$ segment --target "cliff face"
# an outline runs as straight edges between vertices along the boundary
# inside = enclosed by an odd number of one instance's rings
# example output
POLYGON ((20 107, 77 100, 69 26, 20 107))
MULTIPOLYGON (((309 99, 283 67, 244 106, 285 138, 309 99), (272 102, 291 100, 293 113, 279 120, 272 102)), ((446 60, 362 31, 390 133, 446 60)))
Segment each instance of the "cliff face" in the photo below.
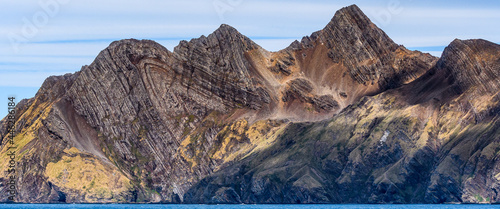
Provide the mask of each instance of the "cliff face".
MULTIPOLYGON (((17 107, 16 142, 19 193, 15 200, 22 202, 124 202, 219 203, 408 202, 477 201, 479 196, 485 201, 496 201, 496 165, 499 55, 498 45, 481 40, 455 41, 448 47, 440 60, 427 54, 408 50, 396 44, 367 18, 356 5, 340 9, 325 28, 278 52, 268 52, 228 25, 223 25, 209 36, 182 42, 171 52, 153 41, 125 40, 114 42, 99 54, 93 63, 72 74, 48 78, 34 98, 20 102, 17 107), (464 163, 471 160, 468 173, 464 171, 464 163), (486 156, 480 155, 487 146, 486 156)), ((0 122, 1 139, 6 140, 7 132, 5 124, 0 122)), ((2 143, 2 158, 7 159, 7 147, 2 143)), ((1 200, 6 201, 6 193, 2 191, 1 200)), ((8 175, 1 173, 0 178, 4 181, 8 175)), ((0 184, 0 190, 6 190, 6 184, 0 184)))

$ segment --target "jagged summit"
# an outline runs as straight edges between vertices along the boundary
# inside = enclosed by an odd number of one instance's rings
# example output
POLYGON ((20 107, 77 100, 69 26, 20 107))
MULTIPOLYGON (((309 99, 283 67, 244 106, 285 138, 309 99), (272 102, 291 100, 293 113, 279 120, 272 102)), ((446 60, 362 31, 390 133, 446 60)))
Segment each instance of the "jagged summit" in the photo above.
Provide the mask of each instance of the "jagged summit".
POLYGON ((231 33, 240 33, 235 28, 227 24, 221 24, 218 29, 217 29, 213 32, 215 33, 219 31, 227 31, 231 33))
POLYGON ((249 39, 249 38, 242 34, 235 28, 227 24, 221 24, 219 28, 218 28, 210 34, 208 36, 209 39, 213 36, 219 40, 217 41, 230 41, 245 40, 249 39))
POLYGON ((349 25, 355 27, 359 27, 362 29, 366 29, 366 27, 372 27, 374 26, 372 22, 357 5, 353 4, 353 5, 346 7, 343 8, 337 11, 331 20, 329 24, 346 26, 349 25))

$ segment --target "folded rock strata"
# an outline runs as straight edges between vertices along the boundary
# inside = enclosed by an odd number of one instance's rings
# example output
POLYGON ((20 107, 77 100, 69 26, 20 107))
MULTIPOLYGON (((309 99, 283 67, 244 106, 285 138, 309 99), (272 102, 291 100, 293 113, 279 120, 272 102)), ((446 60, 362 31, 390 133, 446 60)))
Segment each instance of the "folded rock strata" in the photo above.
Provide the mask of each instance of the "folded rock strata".
MULTIPOLYGON (((339 10, 325 28, 277 52, 267 51, 229 25, 223 25, 210 35, 182 42, 171 52, 154 41, 129 39, 113 42, 97 56, 94 62, 73 74, 48 77, 34 98, 21 101, 16 108, 16 144, 19 194, 15 197, 18 202, 43 203, 65 202, 71 203, 142 202, 180 203, 427 203, 454 202, 498 202, 498 134, 499 46, 484 40, 454 41, 445 51, 441 59, 398 45, 368 19, 356 5, 339 10)), ((8 138, 5 119, 0 122, 0 139, 4 142, 8 138)), ((6 184, 0 184, 0 201, 7 202, 6 184)), ((0 154, 3 159, 7 159, 7 146, 2 142, 0 154)), ((0 179, 3 183, 8 176, 1 172, 0 179)), ((7 167, 7 161, 2 160, 2 168, 7 167)))

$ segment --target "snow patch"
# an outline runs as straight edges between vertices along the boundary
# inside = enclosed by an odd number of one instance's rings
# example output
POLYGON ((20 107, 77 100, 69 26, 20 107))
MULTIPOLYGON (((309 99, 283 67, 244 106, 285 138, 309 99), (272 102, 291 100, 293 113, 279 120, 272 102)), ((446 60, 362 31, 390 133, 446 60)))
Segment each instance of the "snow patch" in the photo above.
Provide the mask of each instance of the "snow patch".
POLYGON ((387 130, 383 133, 385 134, 381 137, 380 141, 381 143, 385 143, 387 139, 388 135, 389 137, 390 131, 387 130))

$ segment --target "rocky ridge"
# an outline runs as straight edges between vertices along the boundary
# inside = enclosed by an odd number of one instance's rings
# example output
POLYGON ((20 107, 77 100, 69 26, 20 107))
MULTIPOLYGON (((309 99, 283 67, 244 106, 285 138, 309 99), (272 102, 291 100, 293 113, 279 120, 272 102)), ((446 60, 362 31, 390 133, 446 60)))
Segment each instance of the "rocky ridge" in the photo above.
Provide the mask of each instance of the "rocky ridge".
MULTIPOLYGON (((325 28, 278 52, 268 52, 230 26, 224 25, 208 36, 182 42, 171 52, 153 41, 125 40, 114 42, 99 54, 93 63, 72 74, 48 78, 34 98, 22 101, 17 107, 17 144, 19 175, 22 181, 17 199, 21 202, 140 202, 185 203, 291 203, 388 202, 472 202, 497 202, 495 164, 489 163, 496 157, 496 123, 498 112, 498 45, 483 40, 455 41, 446 49, 441 59, 399 46, 369 20, 356 5, 339 10, 325 28), (472 156, 482 156, 486 156, 468 164, 473 173, 465 173, 461 167, 454 173, 444 172, 453 163, 461 165, 472 156), (463 151, 470 143, 476 144, 474 150, 463 151), (481 141, 471 142, 472 138, 482 136, 481 141), (449 155, 451 149, 460 154, 449 155)), ((2 121, 0 125, 1 138, 5 140, 7 131, 2 121)), ((2 145, 2 158, 6 158, 6 146, 2 145)))

